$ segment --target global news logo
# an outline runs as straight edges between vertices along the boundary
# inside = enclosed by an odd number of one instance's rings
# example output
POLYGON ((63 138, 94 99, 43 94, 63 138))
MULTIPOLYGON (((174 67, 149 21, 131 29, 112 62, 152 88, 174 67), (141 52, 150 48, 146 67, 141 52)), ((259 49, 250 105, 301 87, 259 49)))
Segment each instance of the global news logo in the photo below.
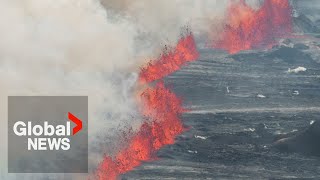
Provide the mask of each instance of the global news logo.
POLYGON ((8 173, 88 173, 88 96, 8 96, 8 173))
POLYGON ((27 137, 27 149, 30 150, 69 150, 71 145, 69 136, 71 136, 71 125, 70 121, 71 121, 76 125, 72 131, 72 135, 76 135, 82 128, 82 121, 74 115, 68 111, 68 117, 69 121, 67 121, 63 126, 62 124, 58 125, 51 125, 48 121, 44 121, 43 125, 38 124, 34 126, 30 120, 26 123, 22 121, 19 121, 14 124, 13 129, 15 135, 22 137, 27 137))

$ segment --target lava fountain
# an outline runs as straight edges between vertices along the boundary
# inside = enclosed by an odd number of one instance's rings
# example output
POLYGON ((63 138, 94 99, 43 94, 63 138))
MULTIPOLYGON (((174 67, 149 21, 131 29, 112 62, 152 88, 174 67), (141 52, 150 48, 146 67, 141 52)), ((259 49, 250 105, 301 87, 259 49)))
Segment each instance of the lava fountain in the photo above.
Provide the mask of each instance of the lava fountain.
POLYGON ((275 43, 276 39, 285 36, 289 36, 292 32, 292 9, 290 5, 289 0, 265 0, 262 5, 259 9, 254 9, 247 4, 244 0, 240 0, 239 2, 233 3, 228 7, 227 14, 226 25, 220 39, 214 42, 212 46, 216 48, 225 50, 232 54, 236 53, 242 50, 247 50, 255 48, 259 48, 268 47, 275 43))
POLYGON ((191 33, 185 37, 181 38, 176 47, 172 50, 161 55, 159 59, 150 61, 148 65, 146 67, 142 68, 139 76, 140 80, 142 83, 149 82, 160 79, 180 69, 181 66, 188 62, 193 61, 198 58, 199 55, 196 49, 196 47, 194 39, 191 33))
MULTIPOLYGON (((165 87, 164 82, 161 80, 153 86, 149 86, 143 90, 139 97, 143 106, 142 113, 146 119, 138 131, 130 139, 128 145, 117 153, 115 157, 106 156, 97 168, 95 175, 97 179, 105 180, 106 179, 116 179, 119 175, 127 172, 138 166, 145 161, 155 160, 157 150, 158 150, 166 145, 173 144, 176 136, 182 133, 185 129, 180 119, 180 115, 186 110, 182 107, 182 101, 171 91, 165 87)), ((176 47, 160 56, 159 59, 152 61, 145 67, 141 69, 139 79, 141 84, 144 85, 149 82, 160 79, 178 70, 188 62, 196 60, 199 56, 192 33, 189 33, 180 39, 176 47)))

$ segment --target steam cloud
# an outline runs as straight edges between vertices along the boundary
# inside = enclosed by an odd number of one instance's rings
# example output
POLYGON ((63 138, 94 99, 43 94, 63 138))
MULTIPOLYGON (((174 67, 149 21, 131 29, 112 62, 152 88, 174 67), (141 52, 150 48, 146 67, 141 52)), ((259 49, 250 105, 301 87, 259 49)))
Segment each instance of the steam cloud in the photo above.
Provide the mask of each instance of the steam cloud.
MULTIPOLYGON (((90 167, 92 171, 105 153, 112 153, 117 150, 120 131, 129 127, 136 130, 142 122, 139 112, 139 105, 136 98, 139 87, 135 84, 140 66, 150 59, 157 57, 164 45, 174 45, 177 41, 181 32, 181 27, 189 26, 198 37, 207 33, 217 32, 221 31, 226 6, 233 1, 209 0, 196 1, 192 0, 141 0, 137 1, 125 0, 54 0, 0 0, 0 99, 1 128, 0 169, 0 179, 15 179, 38 178, 43 175, 7 175, 7 95, 89 95, 89 141, 90 167)), ((66 178, 70 175, 57 175, 58 179, 66 178)))

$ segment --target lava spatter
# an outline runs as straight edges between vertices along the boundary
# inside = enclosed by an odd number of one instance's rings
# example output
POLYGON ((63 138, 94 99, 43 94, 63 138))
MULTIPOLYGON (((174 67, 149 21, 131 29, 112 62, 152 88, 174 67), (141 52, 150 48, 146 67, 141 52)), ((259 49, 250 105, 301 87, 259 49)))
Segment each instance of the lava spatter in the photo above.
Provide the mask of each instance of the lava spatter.
POLYGON ((194 61, 198 58, 199 54, 196 48, 195 41, 193 36, 191 33, 186 36, 180 39, 176 47, 172 50, 168 52, 163 53, 159 58, 155 60, 151 60, 147 66, 142 68, 140 74, 140 81, 143 82, 149 82, 160 79, 178 70, 184 65, 188 62, 194 61))
POLYGON ((236 3, 232 3, 227 10, 226 25, 223 32, 218 40, 212 43, 212 47, 225 50, 232 54, 236 53, 243 50, 249 50, 255 48, 262 48, 269 47, 276 42, 276 39, 281 37, 288 36, 292 33, 292 9, 288 0, 265 0, 262 5, 259 9, 255 9, 251 7, 243 0, 236 3))
MULTIPOLYGON (((142 92, 139 97, 142 103, 142 115, 147 119, 140 128, 138 132, 134 133, 129 140, 128 145, 117 153, 114 157, 106 156, 97 168, 95 175, 96 179, 106 180, 107 179, 115 179, 120 175, 132 170, 143 162, 157 159, 156 153, 159 149, 167 145, 173 144, 176 136, 182 133, 185 129, 179 115, 186 111, 182 106, 182 101, 170 89, 166 88, 164 82, 161 80, 154 85, 146 87, 142 92)), ((182 38, 171 52, 163 55, 157 60, 150 62, 146 67, 141 70, 139 79, 142 84, 160 79, 179 69, 187 62, 193 61, 198 58, 198 52, 196 48, 195 42, 192 34, 188 34, 187 36, 182 38)))

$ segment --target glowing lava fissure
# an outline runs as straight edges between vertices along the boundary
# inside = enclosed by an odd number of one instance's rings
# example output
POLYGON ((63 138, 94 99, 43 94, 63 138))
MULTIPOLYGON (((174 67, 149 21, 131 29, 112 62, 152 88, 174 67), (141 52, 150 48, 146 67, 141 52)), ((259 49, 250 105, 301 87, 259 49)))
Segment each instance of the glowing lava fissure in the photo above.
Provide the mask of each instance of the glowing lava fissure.
MULTIPOLYGON (((160 80, 154 86, 150 86, 144 89, 140 96, 143 106, 142 113, 147 120, 143 123, 138 132, 135 133, 130 139, 128 145, 117 153, 115 157, 106 156, 97 168, 95 175, 95 179, 108 180, 116 179, 119 175, 127 172, 140 165, 145 161, 155 160, 157 157, 155 152, 166 145, 173 144, 176 136, 182 133, 185 129, 180 118, 181 114, 186 111, 182 106, 182 101, 172 91, 165 87, 164 82, 160 80)), ((173 51, 161 56, 158 60, 153 63, 149 63, 147 67, 142 69, 140 76, 140 82, 144 84, 151 81, 162 78, 173 72, 177 71, 183 65, 187 62, 196 60, 198 57, 198 52, 196 48, 195 42, 192 34, 190 33, 179 41, 176 47, 173 51)))
POLYGON ((276 39, 286 36, 290 36, 292 32, 292 9, 289 0, 265 0, 260 8, 256 10, 249 6, 244 0, 240 0, 239 2, 231 4, 228 9, 227 12, 226 26, 225 27, 221 37, 218 41, 214 42, 212 46, 215 48, 222 49, 227 51, 231 54, 233 54, 243 50, 249 50, 255 48, 260 48, 269 47, 276 42, 276 39))
POLYGON ((149 82, 160 79, 178 70, 184 65, 188 62, 194 61, 198 58, 199 54, 196 48, 195 41, 193 36, 190 32, 188 35, 180 39, 177 45, 173 50, 168 52, 161 55, 159 59, 151 61, 149 63, 146 67, 142 68, 139 76, 141 82, 149 82))

